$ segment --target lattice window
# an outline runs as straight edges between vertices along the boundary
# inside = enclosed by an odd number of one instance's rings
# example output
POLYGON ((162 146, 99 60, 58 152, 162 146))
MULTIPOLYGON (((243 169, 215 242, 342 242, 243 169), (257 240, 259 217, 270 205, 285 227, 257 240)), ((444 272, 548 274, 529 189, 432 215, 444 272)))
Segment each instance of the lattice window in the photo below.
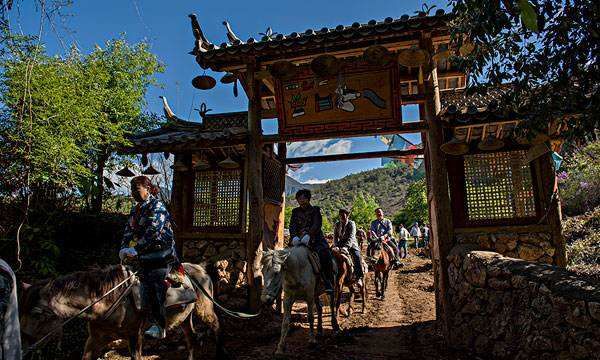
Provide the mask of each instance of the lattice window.
POLYGON ((469 155, 464 157, 466 203, 468 220, 474 221, 483 220, 495 220, 534 217, 536 212, 531 172, 530 166, 522 161, 525 159, 525 151, 513 151, 509 152, 503 152, 469 155))
POLYGON ((267 157, 263 157, 263 198, 279 203, 283 201, 283 195, 285 184, 285 167, 278 160, 267 157))
POLYGON ((194 192, 194 204, 192 226, 201 230, 211 230, 234 231, 238 231, 241 223, 242 177, 242 171, 238 169, 230 170, 199 171, 195 173, 194 192))

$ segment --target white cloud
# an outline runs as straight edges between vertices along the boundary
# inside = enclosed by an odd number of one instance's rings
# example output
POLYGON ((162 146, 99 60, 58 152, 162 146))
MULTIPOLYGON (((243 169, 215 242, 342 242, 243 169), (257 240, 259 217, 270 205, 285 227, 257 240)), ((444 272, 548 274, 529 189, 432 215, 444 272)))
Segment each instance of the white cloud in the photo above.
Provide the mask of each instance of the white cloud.
POLYGON ((333 179, 318 179, 312 178, 303 182, 306 184, 323 184, 328 182, 332 180, 333 179))
POLYGON ((326 155, 337 154, 342 154, 349 153, 352 145, 352 141, 350 140, 339 140, 339 141, 332 143, 332 144, 325 147, 322 152, 326 155))
POLYGON ((325 154, 324 155, 347 153, 350 151, 352 144, 352 140, 333 140, 327 139, 325 140, 321 140, 302 142, 297 142, 289 144, 288 149, 290 156, 296 157, 325 154))
POLYGON ((296 171, 288 171, 287 174, 294 179, 300 182, 302 182, 301 178, 302 176, 302 174, 304 174, 311 170, 312 168, 312 166, 308 164, 304 164, 301 168, 296 171))

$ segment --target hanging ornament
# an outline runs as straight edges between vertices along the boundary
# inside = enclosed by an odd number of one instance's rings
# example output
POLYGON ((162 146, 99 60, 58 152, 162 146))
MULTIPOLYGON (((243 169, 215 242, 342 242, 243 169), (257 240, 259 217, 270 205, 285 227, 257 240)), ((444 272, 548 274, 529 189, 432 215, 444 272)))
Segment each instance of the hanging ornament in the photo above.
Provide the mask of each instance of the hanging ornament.
POLYGON ((148 155, 145 153, 143 153, 141 158, 141 162, 143 166, 147 166, 148 164, 148 155))
POLYGON ((156 175, 161 174, 151 165, 146 168, 146 169, 142 171, 142 174, 147 175, 156 175))
POLYGON ((116 172, 116 175, 123 177, 131 177, 135 176, 135 173, 134 173, 126 166, 120 170, 116 172))
POLYGON ((319 56, 312 60, 310 66, 312 70, 317 76, 321 78, 325 78, 337 75, 340 71, 341 67, 341 63, 339 59, 332 55, 325 54, 319 56))
POLYGON ((227 158, 219 162, 218 165, 223 168, 228 169, 234 169, 239 168, 240 165, 229 156, 227 158))
POLYGON ((234 80, 233 91, 234 97, 238 97, 238 82, 237 77, 235 81, 234 80))
POLYGON ((272 64, 269 70, 272 76, 280 80, 287 80, 292 78, 296 75, 297 71, 297 66, 292 63, 288 61, 282 60, 283 61, 278 61, 272 64))
POLYGON ((197 155, 195 153, 192 160, 194 165, 194 169, 197 170, 205 170, 210 168, 211 167, 210 163, 206 158, 203 152, 197 155))
POLYGON ((212 77, 204 74, 194 78, 192 81, 192 85, 196 88, 202 90, 208 90, 214 88, 216 84, 216 80, 212 77))

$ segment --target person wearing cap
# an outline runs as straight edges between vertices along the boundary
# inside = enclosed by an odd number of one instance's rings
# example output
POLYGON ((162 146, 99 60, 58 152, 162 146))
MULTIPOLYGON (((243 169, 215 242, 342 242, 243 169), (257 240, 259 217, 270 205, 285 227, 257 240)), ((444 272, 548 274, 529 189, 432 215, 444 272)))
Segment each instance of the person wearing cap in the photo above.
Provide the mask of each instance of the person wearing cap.
POLYGON ((345 248, 352 257, 354 264, 354 274, 357 280, 358 286, 362 286, 363 276, 364 276, 362 266, 362 258, 356 236, 356 226, 355 222, 349 219, 350 211, 343 208, 339 210, 339 221, 335 223, 334 234, 334 246, 341 248, 345 248))
POLYGON ((384 212, 380 207, 375 210, 376 219, 371 222, 370 233, 372 238, 385 238, 389 245, 392 250, 394 257, 394 262, 397 267, 400 264, 399 257, 399 252, 398 245, 396 241, 393 237, 393 226, 391 220, 384 217, 384 212))
POLYGON ((299 207, 293 209, 292 211, 289 228, 292 241, 292 246, 307 246, 318 254, 321 266, 321 277, 323 281, 326 292, 333 293, 334 276, 332 255, 328 244, 324 236, 322 229, 322 217, 320 208, 316 206, 312 206, 310 202, 311 196, 310 190, 306 189, 301 189, 296 193, 296 197, 299 207))

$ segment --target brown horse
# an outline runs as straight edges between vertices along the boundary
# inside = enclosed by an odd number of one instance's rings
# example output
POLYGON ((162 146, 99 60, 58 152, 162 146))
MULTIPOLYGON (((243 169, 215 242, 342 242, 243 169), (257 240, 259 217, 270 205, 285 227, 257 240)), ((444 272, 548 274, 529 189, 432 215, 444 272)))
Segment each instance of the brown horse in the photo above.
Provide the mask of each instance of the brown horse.
MULTIPOLYGON (((104 268, 77 272, 48 281, 30 286, 23 290, 20 306, 21 314, 20 320, 22 336, 25 349, 58 326, 66 319, 75 315, 120 283, 127 279, 132 273, 123 265, 115 265, 104 268)), ((88 335, 82 358, 88 360, 96 359, 101 356, 101 352, 112 340, 125 339, 129 341, 129 349, 132 359, 142 359, 142 338, 145 321, 144 313, 138 309, 132 296, 127 296, 106 316, 112 305, 121 297, 127 286, 123 286, 93 306, 80 316, 88 322, 88 335)), ((202 293, 198 293, 197 300, 190 304, 173 306, 166 309, 168 331, 180 325, 183 330, 189 352, 188 359, 193 359, 196 339, 192 318, 192 313, 212 331, 215 337, 218 358, 225 354, 220 339, 219 320, 214 311, 212 302, 202 293)), ((208 291, 211 296, 213 291, 212 281, 201 266, 184 262, 184 270, 208 291)))
POLYGON ((371 242, 370 249, 372 254, 374 274, 376 297, 385 298, 385 292, 387 288, 389 273, 393 265, 391 261, 393 254, 389 253, 388 247, 380 238, 371 242))
MULTIPOLYGON (((340 311, 341 297, 344 285, 349 289, 348 307, 345 313, 342 313, 346 316, 350 316, 353 310, 352 304, 355 293, 354 289, 358 279, 353 274, 353 270, 348 262, 342 254, 339 248, 335 247, 331 250, 338 266, 338 275, 336 287, 335 286, 336 311, 340 311)), ((367 300, 367 288, 366 281, 363 281, 361 286, 358 286, 360 295, 361 293, 362 303, 362 313, 365 313, 365 309, 367 300)), ((364 276, 366 276, 368 270, 366 264, 362 263, 364 276)))

